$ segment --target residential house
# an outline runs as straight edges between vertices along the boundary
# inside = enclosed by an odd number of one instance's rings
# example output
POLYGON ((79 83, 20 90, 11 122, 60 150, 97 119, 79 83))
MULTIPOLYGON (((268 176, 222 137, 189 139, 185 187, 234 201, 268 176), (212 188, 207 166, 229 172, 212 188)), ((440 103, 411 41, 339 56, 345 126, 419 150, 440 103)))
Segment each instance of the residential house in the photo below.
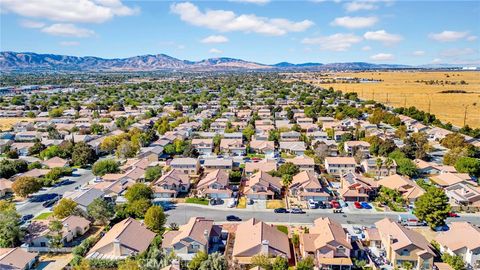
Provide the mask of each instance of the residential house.
POLYGON ((453 256, 460 256, 467 265, 469 269, 480 269, 480 229, 468 222, 451 222, 449 231, 441 232, 434 240, 439 244, 441 253, 447 253, 453 256))
POLYGON ((77 203, 77 207, 81 210, 86 211, 88 206, 96 199, 99 198, 104 198, 105 194, 105 192, 101 190, 94 188, 88 187, 90 188, 76 190, 74 191, 64 193, 63 197, 71 199, 77 203))
POLYGON ((13 182, 9 180, 4 178, 0 178, 0 198, 2 198, 6 196, 8 194, 13 192, 12 186, 13 182))
POLYGON ((280 136, 280 140, 283 141, 299 141, 301 133, 294 131, 289 131, 287 132, 281 132, 280 136))
POLYGON ((277 229, 274 225, 269 225, 253 218, 241 223, 237 227, 235 240, 232 253, 233 259, 241 265, 251 265, 251 258, 259 254, 274 258, 278 256, 281 256, 290 260, 291 257, 289 240, 287 235, 277 229))
POLYGON ((173 169, 164 174, 153 184, 154 196, 157 198, 173 198, 177 197, 178 193, 185 193, 189 191, 190 185, 190 179, 188 174, 181 170, 173 169))
POLYGON ((204 162, 203 166, 206 171, 217 170, 215 169, 232 170, 233 168, 233 160, 224 158, 225 159, 214 158, 216 159, 206 159, 204 162))
POLYGON ((352 249, 351 237, 341 225, 341 224, 328 217, 315 219, 313 227, 309 228, 309 233, 303 233, 300 237, 300 255, 304 258, 310 256, 314 258, 315 265, 321 269, 331 269, 348 270, 352 269, 353 263, 350 257, 352 249))
POLYGON ((241 139, 222 139, 220 143, 220 150, 221 152, 231 154, 237 156, 242 156, 246 154, 246 148, 241 139))
POLYGON ((425 193, 425 191, 413 181, 403 176, 396 174, 394 174, 383 178, 377 182, 381 186, 387 187, 387 188, 399 191, 402 195, 402 196, 408 203, 413 204, 416 199, 425 193))
POLYGON ((459 183, 463 183, 473 185, 475 185, 476 187, 477 183, 468 175, 470 174, 462 173, 451 173, 447 172, 449 173, 443 173, 436 175, 430 176, 430 180, 437 185, 443 188, 459 183))
POLYGON ((299 156, 305 155, 304 154, 306 150, 306 146, 304 142, 302 141, 280 141, 279 143, 279 147, 280 151, 281 151, 299 156))
POLYGON ((198 151, 200 155, 211 155, 213 152, 213 145, 214 147, 213 139, 192 139, 191 145, 198 151))
POLYGON ((87 259, 92 259, 96 258, 98 259, 121 260, 138 254, 147 250, 154 238, 156 234, 145 227, 141 222, 129 217, 114 225, 89 251, 86 256, 87 259))
POLYGON ((221 227, 214 224, 213 220, 202 217, 191 217, 187 224, 180 226, 178 230, 165 232, 164 238, 162 242, 162 246, 168 253, 173 252, 183 260, 189 261, 194 257, 196 253, 201 251, 208 253, 214 243, 218 243, 220 241, 221 233, 221 227))
POLYGON ((295 197, 299 200, 304 201, 310 200, 319 201, 325 201, 329 200, 331 196, 324 190, 320 182, 318 176, 314 172, 310 171, 301 171, 293 177, 292 182, 289 188, 290 195, 295 197))
POLYGON ((246 161, 244 170, 246 175, 248 176, 258 171, 261 171, 268 172, 277 170, 277 162, 274 160, 270 160, 264 159, 258 162, 247 162, 246 161))
POLYGON ((175 170, 179 170, 184 172, 186 174, 193 175, 197 175, 199 171, 200 167, 200 163, 199 163, 198 159, 192 158, 174 158, 170 163, 171 168, 175 170))
POLYGON ((285 158, 285 162, 290 162, 297 166, 298 166, 299 170, 301 171, 305 171, 314 172, 315 167, 315 163, 314 159, 306 156, 295 156, 297 157, 286 159, 285 158))
POLYGON ((330 174, 334 176, 339 177, 347 173, 351 173, 355 172, 355 171, 357 164, 354 158, 352 157, 326 157, 324 162, 326 171, 330 174))
POLYGON ((338 192, 344 201, 367 201, 372 198, 376 195, 379 187, 377 182, 373 178, 369 178, 357 173, 352 172, 342 175, 341 180, 341 187, 338 192))
POLYGON ((404 263, 409 262, 413 267, 413 269, 421 270, 422 269, 433 269, 433 260, 435 256, 435 252, 429 242, 425 238, 424 236, 417 232, 404 227, 398 223, 387 218, 385 218, 375 223, 381 238, 382 248, 386 254, 386 258, 391 262, 393 267, 398 268, 402 267, 404 263))
POLYGON ((218 169, 210 172, 197 183, 197 193, 201 196, 212 198, 227 198, 231 197, 232 192, 229 186, 229 172, 225 170, 218 169))
POLYGON ((67 167, 69 164, 70 163, 66 160, 59 157, 53 157, 41 163, 49 168, 60 168, 67 167))
POLYGON ((41 133, 40 133, 36 131, 23 131, 15 133, 15 141, 18 142, 31 142, 41 138, 41 133))
POLYGON ((255 139, 250 142, 250 149, 256 152, 256 153, 265 154, 266 157, 273 158, 274 156, 275 150, 275 146, 274 141, 260 140, 255 140, 255 139))
POLYGON ((445 188, 445 194, 449 197, 451 205, 459 210, 463 206, 473 207, 479 209, 480 209, 480 188, 472 186, 462 182, 454 184, 445 188))
POLYGON ((359 151, 363 157, 365 157, 369 156, 370 152, 370 143, 369 143, 365 141, 347 141, 345 142, 344 143, 344 150, 348 155, 353 156, 357 155, 359 151))
POLYGON ((28 252, 19 247, 14 248, 0 248, 0 269, 11 270, 22 270, 33 269, 34 264, 36 263, 38 258, 38 254, 34 253, 28 252))
POLYGON ((281 178, 272 176, 266 172, 258 171, 249 177, 245 184, 244 193, 248 199, 258 199, 262 200, 269 199, 273 199, 275 195, 279 195, 281 191, 282 187, 281 178))
POLYGON ((450 166, 439 164, 433 162, 429 162, 419 159, 415 159, 414 162, 419 172, 419 173, 429 175, 442 173, 446 172, 455 173, 457 172, 454 166, 450 166))
POLYGON ((391 163, 392 164, 387 164, 387 160, 386 158, 378 157, 373 157, 375 158, 370 158, 362 160, 361 164, 360 164, 364 172, 369 174, 370 175, 375 176, 379 178, 385 177, 396 173, 397 164, 396 163, 393 159, 390 159, 391 163), (380 167, 378 167, 378 163, 377 162, 379 158, 381 161, 380 167))

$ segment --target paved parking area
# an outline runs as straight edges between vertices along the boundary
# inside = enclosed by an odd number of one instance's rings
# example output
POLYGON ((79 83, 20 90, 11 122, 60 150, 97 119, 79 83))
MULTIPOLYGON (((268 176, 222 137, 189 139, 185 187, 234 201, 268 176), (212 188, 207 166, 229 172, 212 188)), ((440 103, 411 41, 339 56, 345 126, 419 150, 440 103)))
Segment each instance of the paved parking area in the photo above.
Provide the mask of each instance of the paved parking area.
POLYGON ((250 205, 247 204, 246 209, 249 210, 265 210, 266 208, 266 201, 264 200, 254 200, 254 204, 250 205))
POLYGON ((377 212, 371 203, 368 204, 371 206, 371 209, 364 209, 366 208, 359 209, 355 208, 354 204, 353 202, 349 202, 347 207, 344 207, 343 210, 346 213, 375 213, 377 212))

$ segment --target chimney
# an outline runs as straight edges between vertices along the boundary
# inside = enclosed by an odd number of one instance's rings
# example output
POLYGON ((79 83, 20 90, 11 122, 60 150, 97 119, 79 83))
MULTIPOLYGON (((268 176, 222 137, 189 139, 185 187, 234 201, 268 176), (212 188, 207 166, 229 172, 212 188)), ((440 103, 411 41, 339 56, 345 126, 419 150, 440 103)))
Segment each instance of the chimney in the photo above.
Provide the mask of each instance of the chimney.
POLYGON ((115 238, 113 242, 113 252, 114 256, 120 256, 122 255, 121 250, 121 245, 119 239, 115 238))
POLYGON ((267 240, 262 240, 261 247, 261 251, 260 253, 268 256, 269 246, 269 241, 267 240))
POLYGON ((346 235, 346 241, 349 243, 351 243, 351 237, 350 233, 347 232, 346 235))

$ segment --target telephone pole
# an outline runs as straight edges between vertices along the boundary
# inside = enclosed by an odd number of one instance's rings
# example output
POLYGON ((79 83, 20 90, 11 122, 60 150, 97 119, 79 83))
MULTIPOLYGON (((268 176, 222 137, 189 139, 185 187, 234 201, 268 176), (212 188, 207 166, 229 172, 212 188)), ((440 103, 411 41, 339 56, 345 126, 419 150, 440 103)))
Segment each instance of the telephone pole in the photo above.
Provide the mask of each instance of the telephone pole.
POLYGON ((431 103, 431 99, 429 99, 428 108, 428 112, 430 115, 431 103))
POLYGON ((467 114, 467 110, 469 105, 466 105, 465 108, 464 113, 464 117, 463 126, 467 125, 466 124, 467 114))

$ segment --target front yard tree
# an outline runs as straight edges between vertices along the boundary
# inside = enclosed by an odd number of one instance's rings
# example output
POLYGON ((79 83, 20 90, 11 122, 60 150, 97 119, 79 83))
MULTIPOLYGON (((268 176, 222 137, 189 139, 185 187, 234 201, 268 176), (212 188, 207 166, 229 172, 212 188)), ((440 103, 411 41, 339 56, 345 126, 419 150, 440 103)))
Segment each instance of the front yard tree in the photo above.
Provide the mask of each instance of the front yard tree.
POLYGON ((432 229, 438 226, 444 225, 449 212, 451 211, 449 203, 449 199, 443 190, 435 187, 432 187, 427 189, 426 193, 419 197, 415 203, 415 208, 414 212, 417 217, 421 220, 425 221, 432 229))
POLYGON ((268 270, 272 270, 272 265, 269 257, 263 254, 258 254, 254 256, 253 256, 251 260, 251 265, 260 267, 262 269, 268 270))
POLYGON ((56 218, 62 219, 67 217, 75 213, 76 212, 76 208, 78 205, 76 202, 71 199, 67 198, 62 198, 58 203, 53 209, 53 213, 56 218))
POLYGON ((150 200, 152 198, 153 194, 152 188, 142 183, 137 183, 128 188, 125 194, 125 198, 129 201, 127 202, 132 202, 141 199, 146 199, 150 200))
POLYGON ((20 216, 16 210, 14 204, 4 200, 0 200, 0 248, 5 248, 14 247, 18 243, 21 236, 21 231, 19 225, 19 220, 20 216))
POLYGON ((149 182, 154 181, 158 179, 159 179, 162 174, 162 167, 160 166, 154 166, 146 169, 145 176, 145 180, 149 182))
POLYGON ((87 211, 88 215, 94 219, 97 224, 106 225, 107 225, 111 218, 113 218, 114 214, 115 214, 114 210, 113 205, 101 198, 97 198, 93 200, 93 201, 89 206, 88 204, 87 211))
POLYGON ((456 161, 455 166, 455 168, 458 172, 465 173, 476 176, 476 177, 480 177, 480 159, 469 157, 461 157, 456 161))
POLYGON ((119 171, 119 166, 118 162, 112 159, 103 159, 105 160, 100 160, 94 163, 92 171, 94 175, 98 176, 102 176, 109 173, 115 173, 119 171))
POLYGON ((297 263, 296 270, 313 270, 314 268, 314 261, 312 257, 308 256, 301 260, 297 263))
POLYGON ((63 223, 58 220, 51 220, 49 224, 49 232, 47 236, 48 240, 49 238, 49 244, 48 242, 49 247, 54 248, 59 248, 63 247, 63 223))
POLYGON ((32 177, 24 176, 22 176, 18 178, 13 182, 12 187, 13 191, 18 195, 22 197, 27 197, 27 196, 40 190, 41 186, 40 182, 36 179, 32 177))
POLYGON ((159 233, 163 232, 165 223, 166 221, 166 216, 164 212, 162 207, 160 206, 153 205, 146 211, 144 220, 147 227, 153 231, 157 233, 159 233))
POLYGON ((203 262, 203 261, 207 260, 208 256, 208 254, 202 251, 198 251, 192 259, 188 264, 188 270, 198 270, 203 262))
POLYGON ((75 166, 79 166, 83 167, 94 162, 97 158, 95 152, 90 146, 83 142, 79 142, 74 145, 73 150, 72 157, 72 161, 75 166))
POLYGON ((277 256, 274 261, 272 265, 272 270, 288 270, 288 261, 285 257, 281 256, 277 256))

